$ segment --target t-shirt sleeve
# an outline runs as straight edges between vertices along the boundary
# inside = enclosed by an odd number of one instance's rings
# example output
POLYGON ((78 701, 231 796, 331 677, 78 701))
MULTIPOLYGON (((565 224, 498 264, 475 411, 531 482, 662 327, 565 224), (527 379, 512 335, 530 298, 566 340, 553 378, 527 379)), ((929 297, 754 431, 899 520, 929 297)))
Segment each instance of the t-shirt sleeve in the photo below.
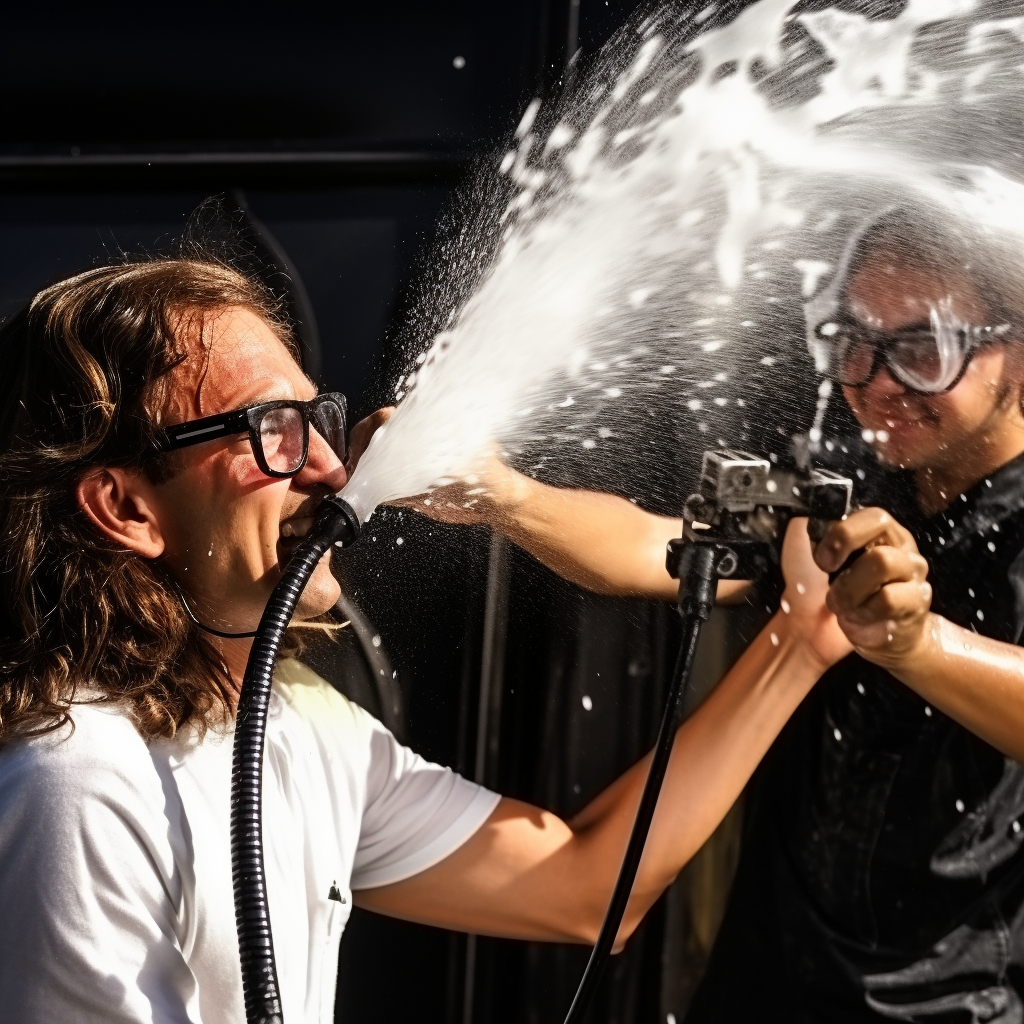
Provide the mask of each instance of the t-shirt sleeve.
MULTIPOLYGON (((81 735, 65 753, 54 741, 35 741, 6 749, 0 763, 0 1018, 1 1024, 52 1024, 57 1021, 98 1024, 195 1024, 185 1008, 195 981, 182 956, 176 932, 181 886, 173 867, 161 783, 144 753, 122 765, 81 755, 81 735)), ((117 746, 125 735, 107 737, 117 746)))
POLYGON ((400 744, 384 726, 366 714, 370 734, 367 792, 351 884, 354 889, 382 886, 408 878, 440 862, 470 838, 490 816, 500 799, 499 795, 465 779, 446 768, 429 762, 400 744))

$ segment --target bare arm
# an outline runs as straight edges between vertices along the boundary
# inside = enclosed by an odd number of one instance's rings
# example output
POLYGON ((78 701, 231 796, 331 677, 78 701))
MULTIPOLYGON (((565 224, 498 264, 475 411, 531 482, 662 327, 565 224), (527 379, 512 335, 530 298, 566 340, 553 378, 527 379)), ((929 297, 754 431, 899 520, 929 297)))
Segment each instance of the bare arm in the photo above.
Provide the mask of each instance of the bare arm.
MULTIPOLYGON (((492 455, 483 461, 475 476, 401 503, 441 522, 488 526, 511 540, 560 576, 581 587, 601 594, 665 600, 676 599, 678 585, 665 568, 667 542, 681 535, 683 519, 654 515, 617 496, 600 492, 552 487, 517 472, 492 455)), ((388 421, 394 410, 384 407, 353 427, 347 468, 351 473, 376 430, 388 421)), ((742 581, 721 581, 718 592, 718 603, 729 604, 742 601, 750 586, 742 581)))
MULTIPOLYGON (((679 583, 668 574, 665 564, 667 542, 682 535, 682 519, 655 515, 620 497, 600 492, 554 487, 529 478, 492 459, 477 481, 443 488, 409 505, 440 521, 488 525, 515 543, 562 577, 579 586, 601 594, 669 600, 675 600, 679 583)), ((717 595, 721 604, 741 601, 749 586, 745 582, 722 581, 717 595)))
MULTIPOLYGON (((490 819, 466 844, 437 866, 405 882, 357 893, 358 904, 380 912, 449 928, 518 938, 593 941, 600 926, 636 812, 650 759, 645 758, 623 775, 568 824, 547 811, 512 800, 503 799, 490 819)), ((777 614, 702 705, 680 728, 650 835, 619 938, 624 942, 647 910, 728 811, 775 736, 826 667, 847 653, 850 647, 823 604, 828 579, 813 566, 803 523, 787 536, 790 612, 777 614)))
POLYGON ((831 527, 816 552, 819 565, 830 570, 841 566, 851 551, 868 548, 831 586, 828 601, 858 654, 884 668, 918 694, 1009 757, 1024 762, 1024 649, 988 638, 956 625, 931 611, 931 587, 927 582, 928 566, 908 531, 882 509, 866 509, 831 527))

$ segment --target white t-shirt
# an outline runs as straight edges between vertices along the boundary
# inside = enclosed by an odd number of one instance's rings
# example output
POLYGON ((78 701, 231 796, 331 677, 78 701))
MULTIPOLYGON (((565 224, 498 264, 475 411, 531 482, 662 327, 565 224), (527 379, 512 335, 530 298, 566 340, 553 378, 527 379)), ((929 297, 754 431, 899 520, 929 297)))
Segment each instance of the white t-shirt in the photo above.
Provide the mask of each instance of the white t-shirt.
MULTIPOLYGON (((232 736, 210 732, 202 743, 158 740, 147 744, 124 714, 111 707, 84 704, 74 710, 75 731, 13 743, 0 750, 0 1023, 11 1024, 245 1024, 230 864, 229 819, 232 736)), ((286 1024, 331 1022, 339 944, 351 907, 351 891, 406 879, 438 862, 468 839, 491 814, 500 798, 400 746, 382 725, 296 661, 278 665, 267 730, 263 794, 265 865, 279 981, 286 1024), (345 902, 328 899, 334 885, 345 902)))

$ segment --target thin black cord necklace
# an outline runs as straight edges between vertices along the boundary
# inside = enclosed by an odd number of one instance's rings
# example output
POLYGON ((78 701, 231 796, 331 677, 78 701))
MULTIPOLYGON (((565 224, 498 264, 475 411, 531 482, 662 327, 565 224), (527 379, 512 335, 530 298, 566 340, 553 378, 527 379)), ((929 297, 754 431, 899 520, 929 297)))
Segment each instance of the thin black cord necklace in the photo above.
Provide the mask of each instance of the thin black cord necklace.
POLYGON ((171 581, 177 593, 188 616, 194 624, 207 633, 217 637, 229 639, 238 638, 251 638, 257 635, 257 630, 242 632, 229 632, 216 629, 205 624, 199 620, 192 610, 185 595, 176 581, 171 581))

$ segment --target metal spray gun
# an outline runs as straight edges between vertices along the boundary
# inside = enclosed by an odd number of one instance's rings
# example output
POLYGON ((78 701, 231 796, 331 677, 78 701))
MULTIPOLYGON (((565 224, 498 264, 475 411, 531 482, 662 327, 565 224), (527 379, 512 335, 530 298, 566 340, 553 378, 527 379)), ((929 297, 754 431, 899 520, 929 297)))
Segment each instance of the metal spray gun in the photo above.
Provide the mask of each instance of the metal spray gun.
POLYGON ((683 536, 668 543, 667 569, 679 582, 679 610, 683 620, 683 636, 645 786, 618 877, 600 933, 565 1024, 581 1024, 612 950, 632 889, 682 716, 701 625, 710 616, 719 579, 755 580, 779 568, 782 540, 790 518, 809 515, 811 539, 820 539, 828 522, 843 518, 850 510, 853 486, 849 478, 805 465, 787 470, 745 452, 724 449, 705 452, 698 491, 685 503, 683 536))

